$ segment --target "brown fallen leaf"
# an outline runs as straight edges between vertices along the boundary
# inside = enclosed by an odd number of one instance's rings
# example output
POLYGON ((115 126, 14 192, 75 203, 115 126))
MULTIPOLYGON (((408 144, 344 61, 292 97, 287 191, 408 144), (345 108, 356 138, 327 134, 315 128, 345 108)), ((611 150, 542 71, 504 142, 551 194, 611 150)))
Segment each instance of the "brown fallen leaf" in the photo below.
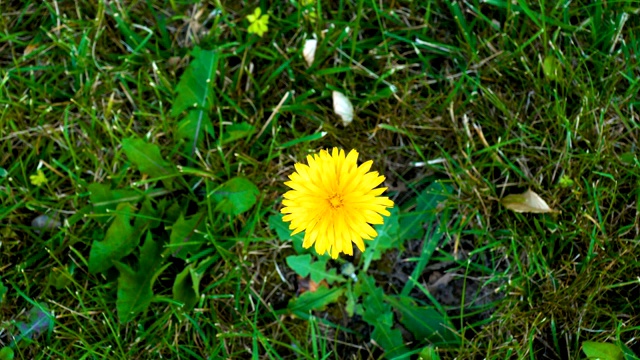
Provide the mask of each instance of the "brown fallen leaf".
POLYGON ((505 196, 501 201, 501 204, 510 210, 521 213, 557 213, 561 211, 552 209, 540 196, 531 190, 528 190, 521 194, 513 194, 505 196))

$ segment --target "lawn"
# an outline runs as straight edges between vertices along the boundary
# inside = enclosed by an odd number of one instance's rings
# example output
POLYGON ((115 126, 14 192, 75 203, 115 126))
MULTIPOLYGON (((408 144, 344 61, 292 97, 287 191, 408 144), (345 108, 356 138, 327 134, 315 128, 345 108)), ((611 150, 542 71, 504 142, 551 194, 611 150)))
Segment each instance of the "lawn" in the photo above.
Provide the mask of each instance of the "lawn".
MULTIPOLYGON (((640 112, 640 1, 603 1, 485 0, 224 2, 170 1, 52 1, 0 2, 0 359, 580 359, 629 360, 640 356, 640 112), (329 162, 304 180, 288 182, 335 149, 357 150, 359 170, 379 173, 383 207, 311 219, 341 231, 299 225, 307 213, 291 208, 291 182, 303 187, 339 180, 329 162), (382 215, 383 223, 349 228, 358 213, 370 223, 382 215), (321 248, 333 239, 344 242, 340 255, 321 248), (357 241, 366 231, 375 231, 361 247, 357 241), (316 246, 304 247, 315 230, 316 246)), ((370 177, 347 172, 352 180, 343 189, 379 185, 370 177)))

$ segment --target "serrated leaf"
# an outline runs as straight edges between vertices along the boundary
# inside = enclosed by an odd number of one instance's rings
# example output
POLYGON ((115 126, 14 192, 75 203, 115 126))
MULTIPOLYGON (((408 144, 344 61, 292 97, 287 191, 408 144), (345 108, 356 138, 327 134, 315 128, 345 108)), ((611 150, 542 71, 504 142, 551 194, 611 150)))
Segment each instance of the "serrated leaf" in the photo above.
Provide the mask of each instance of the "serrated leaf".
POLYGON ((213 50, 203 50, 196 46, 191 53, 193 59, 181 77, 176 89, 177 96, 173 104, 171 111, 171 116, 176 116, 186 109, 192 107, 199 108, 207 112, 213 104, 213 87, 215 83, 215 78, 219 57, 217 51, 213 50))
POLYGON ((229 125, 224 127, 222 136, 221 141, 223 145, 243 138, 251 136, 256 130, 254 126, 250 124, 245 122, 241 122, 241 123, 229 125))
POLYGON ((443 345, 448 344, 458 344, 460 340, 459 336, 452 331, 453 326, 448 320, 434 308, 417 306, 410 297, 399 296, 389 297, 385 296, 385 300, 393 306, 400 316, 400 322, 414 335, 417 340, 427 340, 431 343, 443 345))
POLYGON ((521 194, 513 194, 505 196, 501 201, 502 205, 510 210, 521 213, 552 213, 557 211, 550 208, 546 202, 537 194, 530 190, 528 190, 521 194))
POLYGON ((135 209, 129 203, 120 203, 117 208, 114 220, 109 227, 103 241, 95 240, 91 247, 89 257, 89 272, 94 274, 105 271, 113 266, 113 262, 118 260, 129 254, 138 246, 141 234, 131 224, 135 209))
POLYGON ((378 234, 372 241, 367 242, 364 254, 363 255, 364 265, 362 270, 367 271, 372 260, 380 260, 382 253, 397 246, 400 240, 398 236, 399 231, 398 212, 398 207, 390 208, 390 216, 384 219, 384 224, 374 226, 378 234))
POLYGON ((291 300, 288 305, 288 309, 294 314, 302 318, 308 317, 310 311, 315 310, 321 310, 326 306, 337 301, 339 297, 343 294, 345 288, 334 288, 330 289, 323 287, 319 287, 315 292, 305 292, 297 298, 291 300))
POLYGON ((200 297, 199 288, 201 277, 196 271, 194 264, 190 264, 181 272, 177 275, 172 288, 173 299, 184 304, 182 308, 185 311, 191 311, 200 297))
POLYGON ((1 349, 0 350, 0 360, 13 360, 14 358, 14 354, 13 350, 9 347, 5 347, 1 349))
POLYGON ((20 335, 16 337, 15 342, 16 343, 25 338, 28 339, 32 339, 38 336, 47 329, 53 329, 54 319, 46 303, 39 302, 37 306, 32 307, 28 313, 28 320, 23 322, 18 322, 16 325, 20 332, 20 335))
POLYGON ((205 241, 204 234, 206 224, 205 219, 206 212, 202 212, 185 219, 182 214, 180 216, 172 227, 170 237, 170 246, 167 247, 164 253, 165 256, 170 254, 175 257, 185 260, 190 253, 195 253, 205 241))
MULTIPOLYGON (((134 271, 130 266, 116 261, 115 265, 119 271, 117 296, 116 305, 117 312, 121 323, 125 323, 129 321, 139 313, 147 310, 153 298, 152 286, 159 273, 156 271, 162 263, 161 253, 162 249, 160 245, 152 239, 151 233, 147 231, 147 235, 144 243, 140 250, 140 254, 137 271, 134 271)), ((170 265, 166 264, 162 270, 170 265)))
POLYGON ((206 111, 202 110, 193 110, 188 112, 184 119, 179 122, 176 132, 176 137, 179 139, 186 139, 191 142, 189 145, 192 149, 201 143, 203 138, 203 131, 209 133, 212 137, 215 134, 212 121, 206 111))
POLYGON ((250 209, 257 201, 259 190, 252 182, 245 178, 237 177, 226 182, 211 195, 216 202, 216 210, 221 211, 226 214, 236 216, 250 209))
POLYGON ((139 211, 136 215, 134 222, 134 227, 142 231, 149 229, 153 229, 161 225, 160 212, 161 210, 153 204, 149 198, 146 198, 142 203, 139 211))
POLYGON ((135 138, 129 138, 122 141, 122 146, 127 157, 137 168, 141 172, 149 175, 154 178, 160 178, 168 176, 175 172, 173 166, 162 157, 159 146, 155 144, 149 143, 141 139, 135 138))
POLYGON ((408 213, 402 215, 399 220, 401 230, 398 234, 402 241, 413 239, 420 239, 424 237, 424 224, 429 224, 435 220, 437 215, 437 208, 447 197, 446 195, 450 193, 450 189, 437 181, 431 184, 419 194, 415 200, 415 209, 408 213))
POLYGON ((623 360, 624 356, 622 350, 617 346, 613 344, 600 342, 584 341, 582 344, 582 349, 586 355, 588 359, 613 360, 623 360))
MULTIPOLYGON (((88 189, 90 193, 90 201, 93 206, 93 212, 97 215, 104 215, 108 214, 108 211, 113 211, 121 203, 128 203, 135 204, 144 196, 135 191, 129 190, 112 190, 108 185, 96 183, 88 185, 88 189)), ((94 219, 99 222, 104 224, 109 220, 110 216, 95 216, 94 219)))
POLYGON ((290 268, 294 270, 299 275, 303 277, 311 276, 311 280, 319 284, 322 280, 326 280, 330 285, 334 282, 345 282, 344 278, 336 274, 336 270, 331 268, 330 272, 326 270, 327 258, 312 263, 312 258, 310 254, 293 256, 287 256, 286 261, 290 268))
POLYGON ((392 329, 390 325, 378 325, 374 327, 374 330, 371 334, 371 339, 375 341, 380 346, 385 350, 385 357, 389 359, 393 359, 401 356, 407 353, 407 349, 404 345, 401 331, 397 329, 392 329))

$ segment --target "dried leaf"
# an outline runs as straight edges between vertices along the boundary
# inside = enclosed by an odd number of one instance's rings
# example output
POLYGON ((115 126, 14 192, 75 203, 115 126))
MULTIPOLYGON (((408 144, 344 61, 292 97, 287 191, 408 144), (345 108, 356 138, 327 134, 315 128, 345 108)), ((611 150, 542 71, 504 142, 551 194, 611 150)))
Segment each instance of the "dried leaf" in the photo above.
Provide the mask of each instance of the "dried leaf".
POLYGON ((309 67, 313 64, 315 58, 315 54, 317 46, 317 40, 315 39, 307 39, 304 44, 303 51, 303 56, 309 67))
POLYGON ((333 91, 332 94, 333 100, 333 104, 334 112, 341 117, 344 126, 348 125, 352 122, 353 118, 354 109, 352 104, 348 98, 343 94, 337 91, 333 91))
POLYGON ((528 190, 521 194, 513 194, 505 196, 501 201, 502 205, 513 211, 521 213, 547 213, 560 212, 550 208, 548 204, 537 194, 530 190, 528 190))

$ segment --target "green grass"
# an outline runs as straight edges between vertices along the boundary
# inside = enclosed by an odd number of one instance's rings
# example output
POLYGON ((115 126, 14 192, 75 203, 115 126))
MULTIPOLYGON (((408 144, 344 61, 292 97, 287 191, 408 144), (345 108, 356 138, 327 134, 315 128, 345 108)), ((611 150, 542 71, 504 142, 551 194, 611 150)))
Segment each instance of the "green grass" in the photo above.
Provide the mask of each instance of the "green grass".
MULTIPOLYGON (((0 20, 0 292, 7 287, 0 306, 0 348, 11 347, 17 359, 259 358, 358 359, 379 358, 394 351, 370 340, 377 330, 362 314, 349 316, 350 300, 367 311, 380 288, 389 307, 391 295, 406 295, 425 309, 447 315, 460 342, 436 347, 440 358, 584 359, 583 341, 609 342, 625 350, 627 360, 640 353, 639 205, 640 163, 638 159, 640 66, 640 3, 632 0, 611 2, 489 1, 314 2, 306 7, 297 2, 206 3, 183 0, 146 2, 34 2, 4 4, 0 20), (326 307, 294 315, 287 304, 297 300, 302 282, 286 260, 300 253, 300 244, 282 238, 269 224, 269 217, 278 213, 286 177, 307 154, 332 146, 356 150, 382 174, 399 211, 401 235, 353 281, 330 285, 341 297, 326 307), (180 214, 203 214, 206 225, 188 260, 172 257, 153 285, 154 297, 149 308, 125 323, 116 311, 119 270, 89 273, 92 242, 104 240, 115 213, 96 211, 88 187, 97 183, 149 200, 152 208, 145 216, 159 224, 154 233, 156 241, 166 241, 180 214), (179 131, 186 113, 173 114, 178 84, 192 60, 195 45, 218 54, 210 102, 202 105, 213 126, 195 143, 179 131), (256 204, 239 216, 220 213, 214 194, 224 182, 237 177, 245 177, 260 189, 256 204), (134 137, 156 146, 169 164, 183 167, 181 172, 142 175, 125 143, 134 137), (531 188, 561 214, 518 214, 505 209, 499 199, 531 188), (194 310, 182 311, 171 293, 175 277, 192 263, 200 282, 194 310), (44 306, 54 317, 46 329, 14 343, 20 322, 28 322, 29 311, 44 306), (356 117, 347 128, 333 112, 331 91, 344 92, 354 104, 356 117), (261 38, 247 32, 247 17, 258 5, 270 15, 268 32, 261 38), (425 190, 436 180, 448 189, 434 215, 425 190), (40 232, 30 222, 40 214, 57 214, 63 226, 40 232), (301 55, 304 40, 315 34, 319 41, 314 63, 309 69, 301 55), (39 188, 29 181, 40 168, 49 180, 39 188), (248 131, 231 142, 223 139, 233 131, 248 131), (445 275, 443 289, 433 283, 445 275)), ((394 330, 402 329, 402 342, 412 356, 431 344, 400 325, 401 311, 394 307, 394 330)), ((362 264, 362 254, 326 263, 339 274, 344 263, 362 264)), ((136 268, 138 249, 123 262, 136 268)))

